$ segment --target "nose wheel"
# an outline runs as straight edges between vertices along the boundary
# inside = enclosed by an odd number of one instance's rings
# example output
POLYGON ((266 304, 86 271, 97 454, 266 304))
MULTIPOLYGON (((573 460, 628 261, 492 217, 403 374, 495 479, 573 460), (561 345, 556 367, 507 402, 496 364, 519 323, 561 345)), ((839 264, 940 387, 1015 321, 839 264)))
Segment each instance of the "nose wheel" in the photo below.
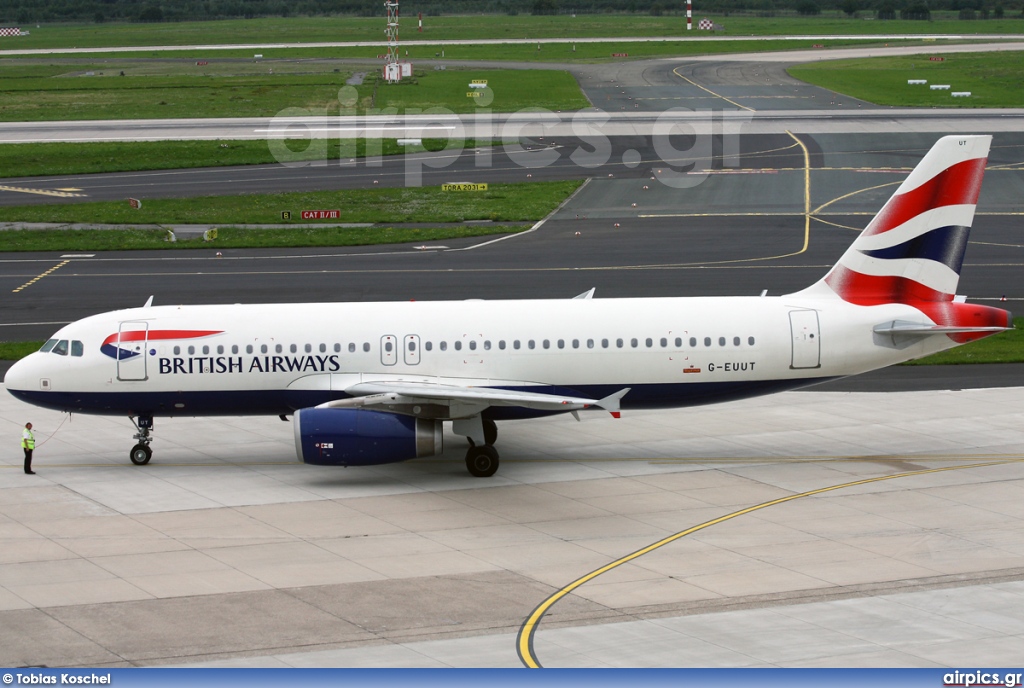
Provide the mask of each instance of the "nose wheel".
POLYGON ((136 422, 136 418, 130 418, 138 431, 133 437, 139 442, 130 450, 129 457, 132 463, 136 465, 145 465, 149 463, 153 454, 152 450, 149 446, 152 440, 151 434, 153 429, 153 418, 150 416, 139 416, 136 422))
POLYGON ((148 464, 152 456, 152 451, 147 444, 138 443, 132 448, 129 455, 132 463, 136 465, 143 465, 148 464))

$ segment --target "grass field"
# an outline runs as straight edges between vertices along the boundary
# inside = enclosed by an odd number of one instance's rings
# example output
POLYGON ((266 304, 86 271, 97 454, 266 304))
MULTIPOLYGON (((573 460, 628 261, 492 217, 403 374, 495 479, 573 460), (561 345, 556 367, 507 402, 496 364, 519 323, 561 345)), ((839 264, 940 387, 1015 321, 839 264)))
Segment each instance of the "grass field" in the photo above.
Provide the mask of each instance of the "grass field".
MULTIPOLYGON (((135 225, 194 224, 226 226, 244 224, 287 224, 281 220, 281 211, 292 211, 294 224, 302 224, 298 212, 304 209, 340 209, 340 216, 331 223, 455 223, 474 220, 525 222, 541 219, 550 212, 582 183, 569 181, 511 184, 491 184, 486 192, 444 192, 438 187, 425 187, 202 197, 185 199, 145 199, 141 209, 131 209, 127 202, 103 202, 7 207, 0 207, 0 222, 44 222, 135 225)), ((31 241, 37 231, 3 231, 4 250, 44 250, 31 241)))
MULTIPOLYGON (((14 177, 58 175, 262 164, 278 163, 266 140, 215 140, 207 141, 107 142, 7 144, 0 146, 0 179, 14 177)), ((351 140, 328 140, 323 146, 311 147, 305 140, 285 141, 291 152, 288 158, 290 162, 305 160, 335 160, 354 157, 363 158, 367 153, 366 139, 351 140)), ((422 145, 399 145, 396 139, 385 139, 370 143, 368 154, 373 156, 445 150, 449 142, 445 139, 422 139, 422 145)), ((463 144, 466 149, 500 144, 468 140, 463 144)))
MULTIPOLYGON (((32 32, 30 36, 0 39, 0 49, 67 48, 224 44, 332 42, 339 41, 383 41, 383 17, 336 16, 332 17, 298 17, 175 23, 45 24, 39 27, 26 27, 32 32)), ((686 33, 684 16, 676 15, 652 16, 644 14, 581 14, 576 16, 488 15, 425 17, 423 33, 413 31, 414 21, 411 17, 402 20, 402 36, 407 40, 425 40, 435 42, 459 39, 510 38, 566 38, 627 36, 648 37, 707 35, 696 30, 686 33)), ((953 13, 933 12, 933 21, 851 19, 834 12, 815 17, 752 17, 705 15, 698 9, 694 20, 707 16, 724 27, 726 35, 822 35, 879 33, 902 34, 949 34, 1017 33, 1023 31, 1020 19, 958 21, 953 13)))
POLYGON ((1024 79, 1021 68, 1024 53, 1004 53, 948 54, 943 61, 931 61, 928 56, 915 56, 834 61, 796 66, 789 69, 789 73, 798 79, 880 105, 928 107, 982 107, 991 108, 1024 107, 1024 79), (949 84, 950 90, 931 91, 930 84, 949 84), (950 94, 954 91, 970 91, 972 96, 953 98, 950 94), (926 79, 929 85, 907 85, 910 79, 926 79))
POLYGON ((63 60, 44 64, 4 60, 0 67, 0 121, 22 121, 210 117, 270 117, 281 113, 317 115, 355 114, 370 110, 394 108, 403 113, 411 110, 441 107, 456 113, 472 112, 480 106, 479 100, 466 97, 470 80, 487 78, 493 99, 487 107, 494 111, 507 112, 533 106, 557 110, 576 110, 588 104, 573 76, 561 70, 417 70, 414 77, 396 85, 378 84, 375 73, 355 89, 358 102, 354 108, 341 106, 339 92, 354 69, 347 65, 344 70, 321 61, 310 62, 302 74, 295 69, 274 71, 273 66, 263 66, 260 74, 249 73, 250 65, 219 64, 208 72, 191 61, 168 60, 138 68, 138 61, 91 61, 84 67, 63 60))
POLYGON ((169 242, 165 230, 135 228, 118 230, 7 230, 3 232, 4 239, 10 238, 12 248, 4 250, 39 251, 109 251, 140 250, 324 247, 376 245, 429 242, 459 238, 516 233, 529 228, 531 224, 525 223, 521 225, 477 225, 434 227, 339 227, 327 225, 315 228, 299 228, 251 229, 224 227, 218 228, 216 240, 208 242, 198 238, 169 242))

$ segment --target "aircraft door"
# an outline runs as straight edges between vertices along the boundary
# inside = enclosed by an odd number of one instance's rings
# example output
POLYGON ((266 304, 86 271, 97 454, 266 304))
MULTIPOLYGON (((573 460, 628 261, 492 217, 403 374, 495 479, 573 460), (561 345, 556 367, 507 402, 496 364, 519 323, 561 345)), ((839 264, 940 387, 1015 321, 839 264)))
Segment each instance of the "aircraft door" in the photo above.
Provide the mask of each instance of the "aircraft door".
POLYGON ((392 335, 383 335, 380 342, 381 348, 381 361, 383 365, 391 366, 396 364, 398 352, 397 353, 398 342, 396 336, 392 335))
POLYGON ((143 381, 148 379, 147 371, 148 323, 144 321, 126 321, 119 324, 118 339, 115 343, 115 356, 117 363, 117 380, 122 381, 143 381))
POLYGON ((406 335, 404 338, 404 361, 406 365, 418 365, 420 361, 420 339, 418 335, 406 335))
POLYGON ((790 312, 790 317, 792 341, 792 357, 791 368, 798 369, 816 368, 820 367, 820 338, 818 314, 816 310, 795 310, 790 312))

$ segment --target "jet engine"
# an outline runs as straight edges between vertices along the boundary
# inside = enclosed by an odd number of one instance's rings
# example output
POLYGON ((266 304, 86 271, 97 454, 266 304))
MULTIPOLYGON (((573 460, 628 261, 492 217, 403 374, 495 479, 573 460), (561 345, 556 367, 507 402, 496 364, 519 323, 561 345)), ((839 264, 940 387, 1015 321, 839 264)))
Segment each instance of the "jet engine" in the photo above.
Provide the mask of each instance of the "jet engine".
POLYGON ((384 412, 360 409, 314 408, 299 409, 292 418, 298 458, 307 464, 333 466, 353 466, 385 464, 440 454, 443 448, 441 421, 423 419, 384 412))

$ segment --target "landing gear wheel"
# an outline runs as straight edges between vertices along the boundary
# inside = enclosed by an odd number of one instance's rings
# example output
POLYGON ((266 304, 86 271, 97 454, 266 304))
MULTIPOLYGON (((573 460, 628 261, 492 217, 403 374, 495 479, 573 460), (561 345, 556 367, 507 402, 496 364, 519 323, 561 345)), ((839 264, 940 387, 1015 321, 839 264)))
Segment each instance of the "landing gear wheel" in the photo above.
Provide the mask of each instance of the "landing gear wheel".
POLYGON ((498 434, 498 430, 495 421, 488 419, 483 419, 482 421, 485 444, 490 445, 494 445, 496 442, 498 434))
POLYGON ((148 464, 152 456, 152 450, 147 445, 139 443, 133 447, 130 452, 130 459, 134 465, 144 465, 148 464))
POLYGON ((498 454, 494 447, 489 445, 482 446, 472 446, 467 453, 466 458, 466 465, 469 473, 475 477, 490 477, 494 475, 498 468, 499 464, 499 459, 498 454))

